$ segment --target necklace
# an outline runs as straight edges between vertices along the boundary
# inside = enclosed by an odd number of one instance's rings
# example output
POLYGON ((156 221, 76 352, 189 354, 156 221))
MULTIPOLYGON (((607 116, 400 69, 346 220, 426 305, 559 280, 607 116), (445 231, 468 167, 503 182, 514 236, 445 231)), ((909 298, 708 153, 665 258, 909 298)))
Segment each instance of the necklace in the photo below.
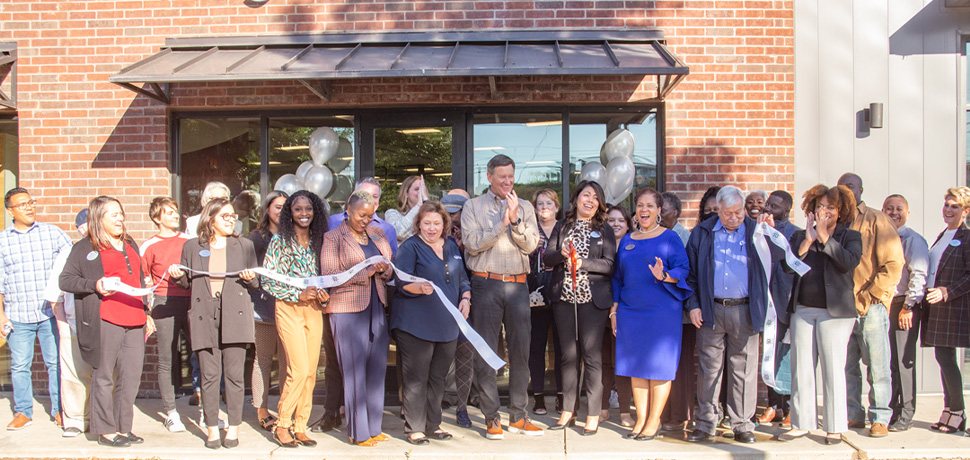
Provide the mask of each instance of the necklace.
POLYGON ((367 236, 365 232, 363 235, 361 235, 353 231, 351 231, 351 233, 354 238, 358 243, 363 245, 367 244, 367 236))
POLYGON ((645 236, 649 236, 655 233, 659 229, 663 227, 657 223, 652 229, 645 231, 641 229, 636 230, 640 235, 645 236))

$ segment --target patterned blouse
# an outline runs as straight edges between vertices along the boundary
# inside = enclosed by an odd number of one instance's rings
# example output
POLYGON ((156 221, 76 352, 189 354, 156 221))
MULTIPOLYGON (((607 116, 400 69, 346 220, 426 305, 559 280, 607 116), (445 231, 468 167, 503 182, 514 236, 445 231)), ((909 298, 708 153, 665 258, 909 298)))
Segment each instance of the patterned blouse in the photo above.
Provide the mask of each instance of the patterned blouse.
MULTIPOLYGON (((571 273, 567 269, 566 272, 562 292, 562 301, 567 302, 584 303, 591 302, 592 298, 588 276, 588 272, 581 268, 576 272, 577 290, 573 290, 573 285, 571 273)), ((564 242, 564 246, 568 240, 574 245, 578 259, 588 258, 589 254, 589 244, 591 229, 590 220, 577 220, 568 231, 564 242)))
MULTIPOLYGON (((313 277, 319 275, 317 256, 310 245, 306 248, 295 242, 288 244, 284 243, 282 237, 278 234, 273 236, 268 246, 263 264, 264 268, 284 275, 301 278, 313 277)), ((298 288, 277 282, 266 277, 262 277, 263 286, 266 291, 278 299, 290 302, 299 302, 299 296, 302 290, 298 288)))

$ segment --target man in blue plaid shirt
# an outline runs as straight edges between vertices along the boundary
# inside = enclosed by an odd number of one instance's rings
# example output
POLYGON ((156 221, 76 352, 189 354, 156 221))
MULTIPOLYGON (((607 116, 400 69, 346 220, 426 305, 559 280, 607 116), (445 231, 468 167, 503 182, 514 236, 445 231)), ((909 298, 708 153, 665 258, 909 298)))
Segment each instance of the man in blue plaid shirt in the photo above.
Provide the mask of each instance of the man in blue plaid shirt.
POLYGON ((4 205, 14 224, 0 233, 0 318, 0 335, 6 337, 11 356, 11 377, 14 393, 14 420, 7 425, 7 430, 19 430, 32 423, 33 407, 33 390, 31 372, 35 340, 39 340, 48 375, 48 386, 51 399, 51 414, 59 426, 61 425, 59 392, 57 324, 50 303, 45 301, 43 294, 54 262, 59 252, 71 249, 72 242, 65 232, 54 225, 35 222, 35 202, 24 188, 14 188, 5 194, 4 205))

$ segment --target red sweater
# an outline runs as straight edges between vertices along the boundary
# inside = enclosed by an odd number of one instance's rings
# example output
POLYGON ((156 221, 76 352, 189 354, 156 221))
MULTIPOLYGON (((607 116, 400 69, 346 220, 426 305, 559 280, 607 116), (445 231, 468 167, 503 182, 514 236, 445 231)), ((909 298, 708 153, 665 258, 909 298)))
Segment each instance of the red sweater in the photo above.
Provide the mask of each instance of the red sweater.
MULTIPOLYGON (((151 285, 156 285, 171 265, 180 263, 182 248, 185 242, 190 238, 187 234, 180 232, 176 235, 169 237, 154 236, 141 245, 142 269, 146 276, 151 275, 151 285)), ((161 296, 184 297, 190 296, 190 292, 179 287, 170 277, 166 277, 164 283, 156 289, 155 295, 161 296)))
MULTIPOLYGON (((143 299, 120 293, 115 293, 102 299, 100 309, 100 316, 102 320, 122 327, 137 327, 146 324, 146 314, 143 299)), ((122 283, 137 287, 142 286, 143 277, 141 267, 141 262, 138 252, 129 245, 125 244, 124 253, 113 248, 101 250, 100 254, 104 271, 106 277, 119 277, 122 283)))

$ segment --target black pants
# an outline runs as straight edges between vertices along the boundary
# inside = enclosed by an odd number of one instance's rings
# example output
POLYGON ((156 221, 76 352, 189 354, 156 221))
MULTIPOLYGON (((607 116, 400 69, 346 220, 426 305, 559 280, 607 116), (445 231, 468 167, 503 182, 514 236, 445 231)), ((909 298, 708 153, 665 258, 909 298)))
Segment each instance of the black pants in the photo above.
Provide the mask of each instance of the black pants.
POLYGON ((156 335, 158 355, 157 360, 157 380, 162 401, 163 412, 168 413, 176 409, 175 398, 175 384, 177 376, 182 372, 177 365, 179 355, 180 335, 183 331, 188 336, 187 312, 190 305, 190 298, 186 296, 156 296, 151 314, 156 326, 156 335))
POLYGON ((682 344, 680 358, 675 379, 672 383, 668 401, 661 415, 661 422, 666 423, 681 423, 692 419, 696 400, 696 388, 697 376, 695 354, 697 328, 692 324, 682 324, 682 344))
POLYGON ((921 315, 919 302, 913 307, 912 326, 909 330, 900 330, 898 317, 903 308, 905 296, 895 296, 891 304, 889 322, 890 326, 889 333, 891 357, 890 365, 892 384, 892 395, 890 401, 890 407, 893 413, 892 420, 910 424, 914 417, 916 402, 916 357, 921 315))
POLYGON ((603 383, 602 410, 608 410, 610 407, 609 395, 614 385, 617 389, 619 412, 622 414, 630 414, 633 401, 632 390, 632 382, 630 377, 615 375, 616 338, 608 320, 603 335, 603 345, 601 354, 603 363, 602 377, 603 383))
POLYGON ((597 308, 590 302, 578 304, 575 309, 572 303, 559 302, 553 305, 557 329, 560 335, 563 353, 563 380, 564 410, 576 412, 580 394, 580 366, 582 365, 583 382, 587 391, 587 416, 598 416, 601 409, 603 392, 602 373, 602 341, 605 330, 604 325, 609 317, 609 311, 597 308), (578 341, 577 338, 577 321, 578 323, 578 341))
POLYGON ((557 393, 561 393, 563 389, 562 384, 562 352, 559 334, 554 326, 554 315, 551 307, 535 307, 530 309, 531 323, 531 330, 529 362, 532 392, 538 395, 544 393, 544 389, 546 366, 546 353, 549 331, 552 330, 554 354, 554 371, 557 393))
POLYGON ((220 384, 224 375, 228 421, 228 426, 237 426, 241 424, 244 395, 244 368, 246 353, 246 344, 223 344, 216 348, 206 348, 197 350, 201 373, 201 401, 205 424, 210 427, 218 426, 218 419, 220 400, 220 384))
POLYGON ((402 364, 403 384, 403 406, 405 418, 405 433, 422 432, 429 435, 440 428, 442 413, 441 403, 444 395, 445 379, 450 366, 454 360, 457 340, 446 342, 432 342, 421 339, 401 330, 396 330, 394 334, 402 364))
POLYGON ((141 381, 142 369, 144 361, 145 339, 145 326, 131 327, 117 326, 102 319, 100 330, 100 357, 98 366, 93 370, 90 401, 91 407, 91 418, 90 429, 93 434, 106 435, 131 432, 133 420, 133 407, 141 381), (117 373, 117 381, 112 377, 117 373))
MULTIPOLYGON (((472 305, 471 316, 473 326, 492 350, 497 353, 499 334, 504 323, 509 371, 509 422, 514 423, 526 417, 529 378, 528 357, 530 344, 531 324, 528 287, 525 283, 505 282, 472 275, 471 280, 472 305)), ((475 362, 476 384, 480 391, 481 409, 487 422, 498 419, 500 403, 497 384, 496 372, 479 355, 475 362)))
POLYGON ((323 328, 322 345, 324 350, 326 367, 325 374, 325 391, 324 412, 325 416, 339 416, 339 408, 344 403, 343 382, 343 378, 337 358, 336 350, 333 337, 332 327, 330 323, 329 316, 325 314, 323 318, 323 328))
POLYGON ((945 407, 952 411, 956 412, 963 411, 965 407, 963 395, 963 387, 962 376, 959 365, 956 358, 956 349, 952 347, 935 347, 935 356, 941 370, 941 374, 944 392, 944 403, 945 407))

